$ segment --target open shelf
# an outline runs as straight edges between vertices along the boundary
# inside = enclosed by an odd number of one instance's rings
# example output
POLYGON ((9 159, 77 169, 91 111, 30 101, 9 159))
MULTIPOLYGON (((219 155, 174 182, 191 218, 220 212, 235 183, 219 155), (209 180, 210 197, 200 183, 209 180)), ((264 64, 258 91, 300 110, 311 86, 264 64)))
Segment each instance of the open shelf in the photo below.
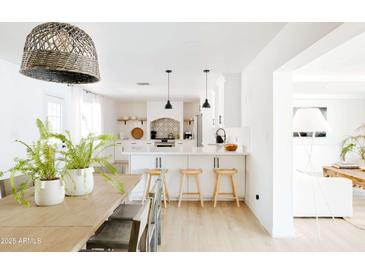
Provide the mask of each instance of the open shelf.
POLYGON ((144 122, 148 120, 145 118, 142 119, 126 119, 128 120, 124 119, 117 119, 118 122, 123 122, 126 126, 127 122, 135 122, 137 121, 141 123, 142 126, 144 122))

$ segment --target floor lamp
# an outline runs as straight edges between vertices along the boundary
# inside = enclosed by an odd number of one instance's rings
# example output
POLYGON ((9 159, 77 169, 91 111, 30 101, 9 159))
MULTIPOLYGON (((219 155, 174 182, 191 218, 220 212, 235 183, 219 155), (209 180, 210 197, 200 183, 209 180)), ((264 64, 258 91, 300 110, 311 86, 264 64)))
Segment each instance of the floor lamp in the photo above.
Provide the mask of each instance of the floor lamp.
MULTIPOLYGON (((308 132, 312 134, 311 141, 309 149, 307 149, 305 145, 304 147, 308 157, 306 166, 304 170, 299 171, 311 175, 315 172, 314 166, 312 162, 313 146, 315 136, 317 132, 325 132, 330 130, 329 124, 324 117, 319 108, 299 108, 296 112, 293 119, 293 132, 296 132, 301 139, 301 132, 308 132)), ((331 208, 328 203, 323 192, 317 176, 314 177, 319 188, 331 213, 333 221, 334 219, 331 208)), ((319 238, 320 234, 318 219, 317 206, 315 190, 313 190, 313 195, 315 206, 317 227, 319 238)))

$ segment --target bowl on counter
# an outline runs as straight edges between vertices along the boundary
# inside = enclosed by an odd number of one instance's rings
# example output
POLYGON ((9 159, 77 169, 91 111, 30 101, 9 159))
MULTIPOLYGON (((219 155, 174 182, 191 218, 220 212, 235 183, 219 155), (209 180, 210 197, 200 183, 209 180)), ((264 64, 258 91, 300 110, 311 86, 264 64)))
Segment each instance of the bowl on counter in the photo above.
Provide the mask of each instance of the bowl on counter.
POLYGON ((238 147, 238 145, 236 144, 225 144, 224 147, 226 151, 236 151, 238 147))

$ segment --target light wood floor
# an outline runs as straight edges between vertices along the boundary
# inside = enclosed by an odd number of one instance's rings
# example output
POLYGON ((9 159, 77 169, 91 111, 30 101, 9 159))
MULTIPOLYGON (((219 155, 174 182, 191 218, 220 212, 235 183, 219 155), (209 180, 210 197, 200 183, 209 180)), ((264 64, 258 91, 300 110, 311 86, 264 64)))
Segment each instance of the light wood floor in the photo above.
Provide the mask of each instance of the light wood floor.
POLYGON ((288 239, 274 239, 269 236, 249 209, 249 208, 242 203, 242 207, 238 208, 232 202, 220 202, 217 206, 217 208, 213 208, 211 203, 206 202, 203 209, 198 202, 183 202, 181 208, 177 208, 177 202, 172 202, 163 212, 163 227, 162 236, 163 242, 158 251, 365 251, 365 230, 358 229, 344 220, 340 219, 319 219, 320 234, 319 238, 317 226, 315 219, 309 218, 305 218, 295 219, 295 226, 297 237, 288 239))

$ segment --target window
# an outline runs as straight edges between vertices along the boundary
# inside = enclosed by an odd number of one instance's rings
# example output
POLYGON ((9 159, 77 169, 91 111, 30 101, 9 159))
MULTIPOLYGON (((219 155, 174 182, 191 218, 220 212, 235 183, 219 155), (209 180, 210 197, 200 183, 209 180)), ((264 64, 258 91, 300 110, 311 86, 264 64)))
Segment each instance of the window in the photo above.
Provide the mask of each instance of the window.
POLYGON ((96 134, 100 134, 101 132, 101 105, 99 99, 96 95, 90 93, 86 93, 81 103, 81 133, 82 137, 86 137, 87 135, 91 133, 96 134))
POLYGON ((47 95, 46 98, 46 120, 48 121, 49 125, 51 131, 55 133, 61 133, 63 130, 63 99, 61 98, 56 97, 47 95))

